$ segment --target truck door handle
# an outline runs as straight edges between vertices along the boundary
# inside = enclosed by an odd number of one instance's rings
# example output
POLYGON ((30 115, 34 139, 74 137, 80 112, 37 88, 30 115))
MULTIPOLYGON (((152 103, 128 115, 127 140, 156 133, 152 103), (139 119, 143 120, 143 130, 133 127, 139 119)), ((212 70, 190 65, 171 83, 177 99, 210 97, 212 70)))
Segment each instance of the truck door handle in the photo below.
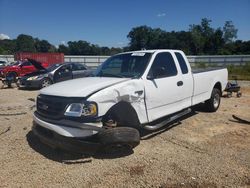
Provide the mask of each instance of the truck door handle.
POLYGON ((183 85, 183 81, 178 81, 177 84, 177 86, 182 86, 183 85))

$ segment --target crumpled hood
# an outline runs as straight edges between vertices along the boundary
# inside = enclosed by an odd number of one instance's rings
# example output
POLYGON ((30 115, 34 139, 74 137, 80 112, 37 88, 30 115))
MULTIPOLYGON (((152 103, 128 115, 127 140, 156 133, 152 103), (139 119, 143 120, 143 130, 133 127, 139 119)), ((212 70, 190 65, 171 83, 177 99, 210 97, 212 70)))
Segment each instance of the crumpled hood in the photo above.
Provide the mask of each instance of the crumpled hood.
POLYGON ((127 80, 130 80, 130 78, 120 78, 100 77, 87 77, 85 78, 75 79, 54 84, 41 90, 40 89, 40 94, 57 96, 70 97, 85 97, 97 91, 112 85, 123 82, 127 80))

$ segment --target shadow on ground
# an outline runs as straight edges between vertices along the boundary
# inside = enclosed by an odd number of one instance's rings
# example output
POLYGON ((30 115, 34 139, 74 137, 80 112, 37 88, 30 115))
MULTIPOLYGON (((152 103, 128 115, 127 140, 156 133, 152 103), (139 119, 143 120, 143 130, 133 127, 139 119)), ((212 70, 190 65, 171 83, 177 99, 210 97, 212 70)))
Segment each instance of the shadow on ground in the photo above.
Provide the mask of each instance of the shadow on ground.
POLYGON ((48 146, 43 143, 30 131, 26 136, 27 141, 30 147, 34 150, 42 155, 47 158, 54 161, 66 164, 72 164, 87 163, 92 161, 91 157, 92 158, 101 159, 108 159, 119 158, 127 156, 133 154, 133 150, 129 149, 130 150, 122 148, 119 151, 119 149, 115 152, 104 152, 100 150, 94 153, 83 154, 75 153, 70 152, 61 150, 56 148, 52 148, 48 146))
MULTIPOLYGON (((30 131, 26 136, 27 141, 30 147, 34 150, 42 155, 47 158, 54 161, 66 164, 70 164, 87 163, 92 161, 91 157, 92 158, 101 159, 110 159, 119 158, 123 157, 128 156, 134 153, 133 151, 134 150, 121 148, 121 149, 115 152, 104 152, 101 150, 95 153, 85 154, 81 154, 68 152, 54 148, 52 148, 44 144, 30 131)), ((141 140, 147 140, 152 138, 169 130, 174 127, 179 125, 183 123, 181 121, 187 118, 191 117, 195 115, 199 112, 206 112, 203 105, 198 105, 194 107, 193 106, 191 113, 188 114, 180 118, 173 122, 172 122, 161 128, 156 131, 151 131, 143 130, 140 132, 141 136, 141 140)))

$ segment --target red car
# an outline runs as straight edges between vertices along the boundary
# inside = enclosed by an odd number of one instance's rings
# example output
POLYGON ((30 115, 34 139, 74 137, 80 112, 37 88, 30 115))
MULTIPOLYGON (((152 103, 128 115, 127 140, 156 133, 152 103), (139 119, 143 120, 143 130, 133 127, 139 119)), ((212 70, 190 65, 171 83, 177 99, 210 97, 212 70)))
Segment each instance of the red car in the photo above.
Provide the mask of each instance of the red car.
MULTIPOLYGON (((12 77, 15 79, 18 77, 21 77, 29 73, 35 72, 35 71, 39 70, 40 67, 35 67, 40 65, 33 65, 28 61, 23 61, 25 62, 19 61, 15 63, 5 67, 1 70, 0 75, 2 77, 7 77, 5 76, 12 77)), ((50 65, 47 63, 39 63, 43 66, 41 67, 47 67, 50 65)))

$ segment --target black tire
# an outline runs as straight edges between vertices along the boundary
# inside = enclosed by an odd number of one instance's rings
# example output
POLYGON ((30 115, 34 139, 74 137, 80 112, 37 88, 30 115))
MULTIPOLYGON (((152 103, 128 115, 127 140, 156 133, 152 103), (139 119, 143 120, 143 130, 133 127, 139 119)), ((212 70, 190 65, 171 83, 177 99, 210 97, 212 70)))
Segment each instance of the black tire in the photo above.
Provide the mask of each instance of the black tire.
POLYGON ((242 93, 240 92, 238 92, 236 96, 238 97, 238 98, 242 96, 242 93))
POLYGON ((135 129, 130 127, 118 127, 114 128, 110 128, 98 133, 98 138, 102 145, 106 148, 112 147, 113 148, 118 147, 118 148, 122 147, 132 149, 138 145, 139 145, 140 141, 140 135, 138 131, 138 130, 135 129))
POLYGON ((205 100, 205 107, 208 112, 216 112, 220 105, 221 97, 221 91, 219 89, 215 88, 213 88, 212 93, 210 99, 209 98, 206 102, 205 100))
POLYGON ((17 80, 17 76, 18 78, 17 73, 13 72, 10 72, 6 74, 6 79, 7 77, 13 81, 11 82, 16 82, 17 80))
POLYGON ((44 78, 41 82, 41 86, 39 87, 43 88, 47 87, 52 84, 52 81, 48 78, 44 78))

